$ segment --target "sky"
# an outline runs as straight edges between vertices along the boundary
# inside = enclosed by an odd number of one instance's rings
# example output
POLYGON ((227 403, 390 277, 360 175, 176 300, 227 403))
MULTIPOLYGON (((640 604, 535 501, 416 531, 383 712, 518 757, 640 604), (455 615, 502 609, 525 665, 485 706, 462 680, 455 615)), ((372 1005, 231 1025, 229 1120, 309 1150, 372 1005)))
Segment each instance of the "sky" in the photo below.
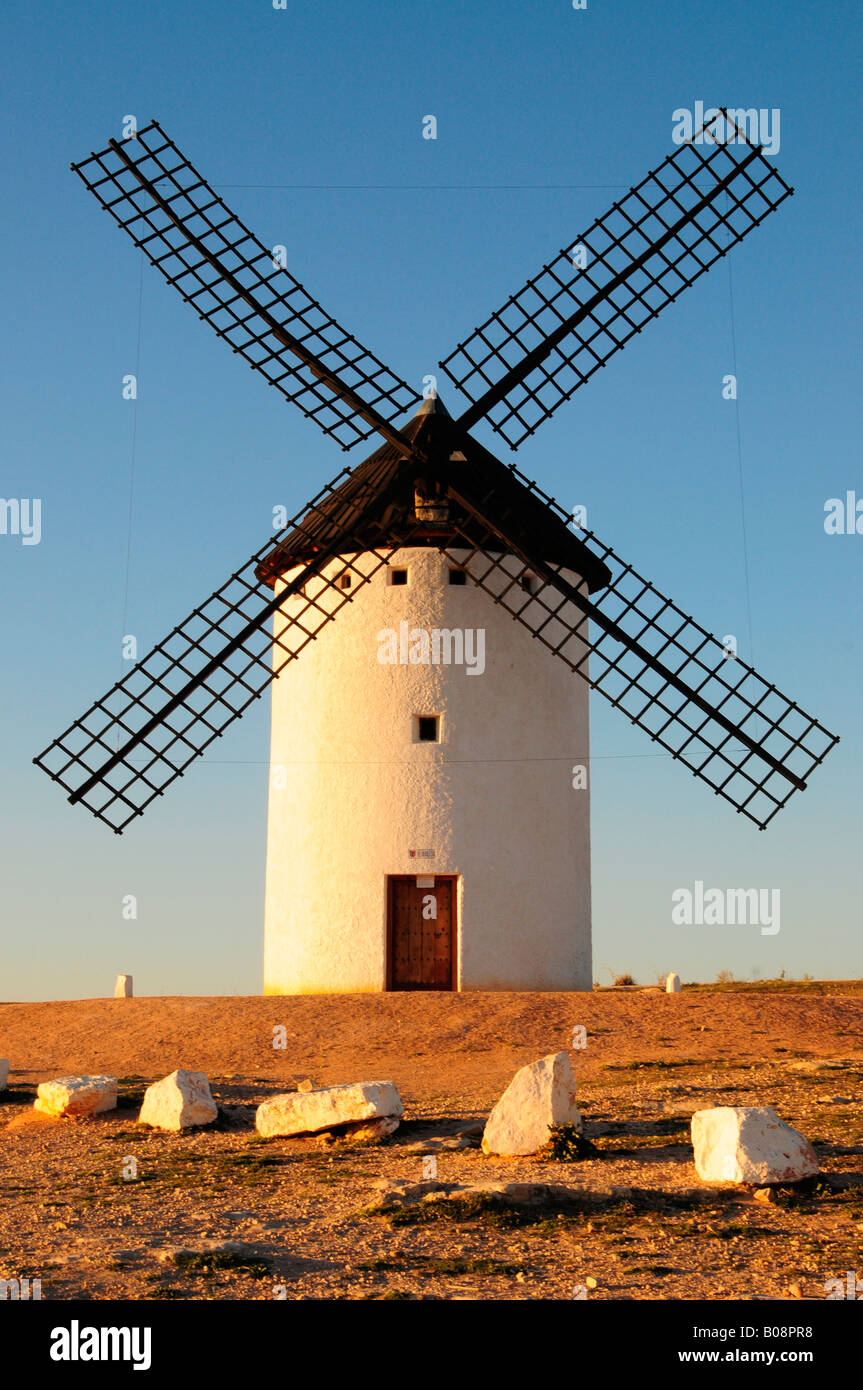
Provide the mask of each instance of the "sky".
MULTIPOLYGON (((851 0, 652 4, 615 0, 454 3, 228 0, 75 5, 7 0, 0 18, 3 64, 2 497, 41 500, 40 541, 0 533, 2 680, 0 847, 3 999, 79 998, 111 994, 117 972, 134 974, 136 994, 247 994, 261 991, 269 706, 264 699, 121 838, 73 806, 30 760, 124 673, 120 639, 133 632, 143 653, 268 539, 275 505, 292 514, 363 450, 346 455, 224 347, 97 206, 68 165, 120 136, 125 116, 156 120, 266 245, 285 244, 291 272, 404 380, 417 384, 500 303, 672 151, 673 112, 700 101, 781 113, 775 164, 796 195, 649 327, 518 450, 517 465, 567 508, 585 504, 591 529, 716 635, 736 634, 740 655, 842 739, 808 785, 762 833, 595 696, 591 699, 594 976, 601 984, 626 971, 645 984, 670 969, 689 979, 863 975, 859 927, 863 535, 826 535, 824 503, 863 487, 860 459, 860 8, 851 0), (674 924, 671 894, 695 885, 781 890, 781 930, 674 924), (738 401, 723 400, 722 378, 737 367, 738 401), (126 374, 138 376, 138 400, 122 398, 126 374), (422 138, 426 115, 437 117, 437 139, 422 138)), ((507 463, 514 457, 483 424, 474 433, 507 463)), ((440 384, 451 410, 466 404, 440 384)))

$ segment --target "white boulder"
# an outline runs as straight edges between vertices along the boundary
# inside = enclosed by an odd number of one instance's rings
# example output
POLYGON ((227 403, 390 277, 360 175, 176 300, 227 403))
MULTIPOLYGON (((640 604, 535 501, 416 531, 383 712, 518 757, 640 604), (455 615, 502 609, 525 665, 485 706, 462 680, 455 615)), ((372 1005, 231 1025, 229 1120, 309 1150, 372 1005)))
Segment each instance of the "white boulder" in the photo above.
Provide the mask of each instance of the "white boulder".
POLYGON ((0 1091, 6 1090, 9 1070, 9 1063, 8 1059, 0 1058, 0 1091))
POLYGON ((133 997, 133 977, 130 975, 121 974, 116 977, 114 992, 114 998, 133 997))
POLYGON ((399 1118, 403 1113, 403 1106, 396 1085, 390 1080, 343 1085, 305 1092, 284 1093, 269 1098, 259 1106, 256 1115, 256 1130, 263 1136, 268 1137, 320 1132, 347 1123, 394 1117, 399 1118))
POLYGON ((572 1124, 581 1132, 583 1126, 582 1117, 575 1104, 575 1080, 568 1052, 559 1052, 545 1057, 520 1069, 494 1107, 484 1129, 482 1148, 486 1154, 517 1155, 535 1153, 550 1140, 549 1125, 572 1124))
POLYGON ((820 1171, 817 1156, 806 1138, 779 1118, 771 1107, 719 1107, 696 1112, 692 1118, 691 1128, 696 1170, 701 1179, 708 1182, 727 1182, 751 1184, 758 1186, 799 1181, 820 1171))
POLYGON ((210 1091, 207 1077, 204 1073, 182 1069, 178 1069, 147 1088, 139 1116, 139 1122, 165 1131, 179 1131, 185 1128, 212 1123, 218 1117, 218 1110, 210 1091))
POLYGON ((96 1114, 115 1108, 117 1103, 117 1078, 105 1075, 68 1077, 38 1084, 34 1108, 41 1113, 54 1117, 67 1116, 79 1117, 96 1114))
POLYGON ((665 989, 666 993, 677 993, 681 992, 681 984, 679 975, 675 972, 670 972, 667 976, 665 984, 665 989))

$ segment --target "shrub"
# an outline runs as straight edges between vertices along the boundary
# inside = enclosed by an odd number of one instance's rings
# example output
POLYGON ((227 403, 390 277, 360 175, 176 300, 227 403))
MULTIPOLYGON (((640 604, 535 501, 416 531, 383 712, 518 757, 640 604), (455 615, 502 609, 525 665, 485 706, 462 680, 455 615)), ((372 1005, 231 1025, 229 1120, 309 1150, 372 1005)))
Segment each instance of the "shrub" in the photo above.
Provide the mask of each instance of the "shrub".
POLYGON ((571 1123, 549 1126, 550 1137, 548 1142, 541 1152, 541 1157, 559 1161, 572 1162, 595 1156, 597 1152, 596 1146, 571 1123))

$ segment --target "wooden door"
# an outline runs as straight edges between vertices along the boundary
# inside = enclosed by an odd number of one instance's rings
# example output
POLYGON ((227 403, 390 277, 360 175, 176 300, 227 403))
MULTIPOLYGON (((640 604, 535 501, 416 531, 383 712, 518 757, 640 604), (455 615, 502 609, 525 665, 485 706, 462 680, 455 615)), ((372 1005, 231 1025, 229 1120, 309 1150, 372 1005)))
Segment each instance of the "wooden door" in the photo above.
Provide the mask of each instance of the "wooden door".
POLYGON ((450 990, 454 989, 455 955, 455 908, 454 877, 436 875, 418 879, 413 876, 390 876, 388 882, 388 949, 387 988, 391 990, 450 990))

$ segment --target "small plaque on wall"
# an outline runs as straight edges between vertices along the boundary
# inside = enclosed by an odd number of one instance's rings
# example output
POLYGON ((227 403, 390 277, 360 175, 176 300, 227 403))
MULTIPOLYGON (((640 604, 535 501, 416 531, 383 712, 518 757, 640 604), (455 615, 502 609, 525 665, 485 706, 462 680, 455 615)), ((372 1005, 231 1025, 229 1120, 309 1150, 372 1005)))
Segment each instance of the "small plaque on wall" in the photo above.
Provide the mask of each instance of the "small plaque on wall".
POLYGON ((408 853, 411 858, 433 859, 435 857, 435 853, 434 849, 411 849, 408 853))

